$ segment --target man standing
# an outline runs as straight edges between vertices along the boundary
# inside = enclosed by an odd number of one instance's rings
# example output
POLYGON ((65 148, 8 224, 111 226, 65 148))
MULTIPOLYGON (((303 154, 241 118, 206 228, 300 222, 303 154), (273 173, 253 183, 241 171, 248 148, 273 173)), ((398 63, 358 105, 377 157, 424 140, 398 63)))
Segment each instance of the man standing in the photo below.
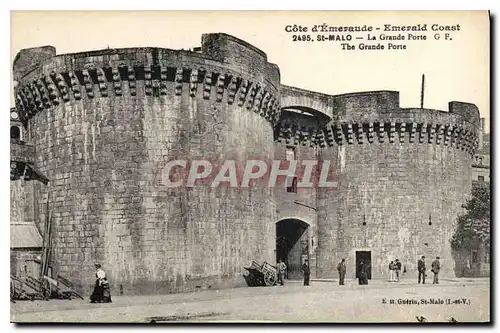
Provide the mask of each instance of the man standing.
POLYGON ((418 283, 420 284, 421 280, 423 284, 425 284, 425 280, 426 272, 425 274, 426 269, 425 262, 425 256, 422 256, 420 260, 418 260, 418 283))
POLYGON ((425 264, 425 256, 421 256, 423 257, 418 261, 417 270, 418 268, 418 282, 419 284, 421 280, 423 285, 424 283, 425 285, 425 269, 426 271, 425 264))
POLYGON ((391 261, 389 265, 389 282, 394 282, 395 280, 394 276, 395 274, 394 275, 395 268, 394 261, 391 261))
POLYGON ((278 282, 283 286, 284 284, 284 280, 286 272, 287 267, 285 263, 281 260, 280 259, 277 265, 278 278, 278 282))
POLYGON ((302 266, 302 271, 304 275, 304 286, 309 286, 310 270, 307 258, 306 260, 305 258, 304 263, 302 266))
POLYGON ((401 263, 398 258, 397 260, 396 258, 395 263, 395 270, 396 274, 397 282, 400 282, 401 263))
POLYGON ((440 269, 440 264, 439 260, 440 258, 439 256, 435 258, 437 259, 433 261, 431 267, 431 269, 434 274, 433 280, 433 284, 439 284, 438 277, 438 276, 440 269))
POLYGON ((345 258, 344 260, 344 257, 338 265, 337 268, 339 275, 339 285, 344 285, 344 280, 346 272, 345 258))

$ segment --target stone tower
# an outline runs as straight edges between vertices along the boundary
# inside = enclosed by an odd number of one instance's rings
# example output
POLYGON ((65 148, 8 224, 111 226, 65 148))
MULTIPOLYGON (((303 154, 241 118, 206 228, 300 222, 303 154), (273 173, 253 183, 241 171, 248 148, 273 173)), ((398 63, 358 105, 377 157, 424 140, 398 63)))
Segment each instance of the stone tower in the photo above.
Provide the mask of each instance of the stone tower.
POLYGON ((399 93, 390 91, 369 92, 334 96, 334 119, 324 128, 325 146, 322 156, 336 161, 336 173, 339 178, 339 189, 332 191, 318 191, 318 275, 324 277, 336 275, 335 264, 342 258, 346 258, 350 276, 355 278, 357 262, 362 259, 371 262, 371 278, 387 277, 390 260, 399 259, 408 272, 416 272, 417 259, 424 254, 430 263, 436 256, 440 256, 444 274, 451 275, 454 267, 449 240, 452 235, 457 215, 462 212, 462 205, 470 195, 471 183, 471 160, 478 144, 479 122, 479 112, 475 105, 458 102, 450 102, 448 111, 399 107, 399 93))
POLYGON ((88 291, 94 282, 93 264, 99 261, 108 272, 115 291, 121 285, 125 293, 177 292, 193 288, 242 284, 243 267, 253 261, 273 261, 275 208, 273 193, 265 187, 235 188, 202 186, 167 188, 162 180, 164 165, 171 159, 204 159, 215 163, 230 159, 241 161, 254 156, 273 160, 273 128, 280 115, 279 85, 280 77, 278 67, 268 62, 265 53, 241 40, 225 34, 202 35, 201 53, 154 48, 108 49, 100 51, 58 55, 52 46, 22 50, 15 59, 14 68, 16 102, 22 121, 31 125, 36 165, 51 181, 48 187, 34 184, 36 223, 43 223, 46 212, 41 203, 50 200, 54 220, 54 264, 59 274, 72 280, 79 289, 88 291))

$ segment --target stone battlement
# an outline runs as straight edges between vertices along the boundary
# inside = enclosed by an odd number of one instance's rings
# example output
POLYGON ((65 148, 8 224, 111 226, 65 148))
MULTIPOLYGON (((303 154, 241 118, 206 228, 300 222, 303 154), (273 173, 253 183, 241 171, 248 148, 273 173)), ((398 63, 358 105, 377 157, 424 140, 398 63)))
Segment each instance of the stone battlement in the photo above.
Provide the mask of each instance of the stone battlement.
POLYGON ((280 113, 280 102, 278 94, 279 82, 279 70, 276 65, 268 63, 265 53, 243 41, 225 34, 208 34, 202 36, 202 53, 156 48, 137 48, 111 49, 55 56, 55 50, 52 46, 21 50, 14 61, 14 75, 18 85, 15 92, 17 105, 21 119, 25 121, 37 113, 53 106, 74 101, 104 98, 141 95, 161 98, 168 95, 181 96, 185 94, 192 98, 197 98, 220 103, 235 104, 260 114, 272 123, 276 123, 280 113))
POLYGON ((473 155, 478 148, 479 140, 479 112, 476 106, 472 104, 459 102, 450 102, 449 111, 413 108, 399 108, 399 92, 389 91, 376 91, 331 96, 334 104, 333 115, 333 120, 325 126, 315 126, 313 122, 305 120, 300 117, 293 115, 283 118, 276 131, 276 138, 278 142, 284 142, 288 144, 310 146, 318 145, 322 147, 345 144, 389 143, 399 142, 439 144, 448 145, 464 150, 473 155))
POLYGON ((235 104, 260 114, 272 123, 276 123, 280 113, 279 100, 274 92, 261 84, 230 72, 222 73, 209 71, 205 68, 167 67, 144 66, 140 67, 128 67, 123 64, 119 67, 91 68, 66 72, 53 72, 48 75, 43 75, 31 81, 26 82, 16 89, 16 99, 21 119, 25 120, 30 118, 35 114, 53 106, 73 101, 86 100, 104 97, 120 97, 126 95, 132 96, 141 95, 160 98, 170 95, 180 96, 185 95, 194 98, 209 100, 220 103, 235 104))

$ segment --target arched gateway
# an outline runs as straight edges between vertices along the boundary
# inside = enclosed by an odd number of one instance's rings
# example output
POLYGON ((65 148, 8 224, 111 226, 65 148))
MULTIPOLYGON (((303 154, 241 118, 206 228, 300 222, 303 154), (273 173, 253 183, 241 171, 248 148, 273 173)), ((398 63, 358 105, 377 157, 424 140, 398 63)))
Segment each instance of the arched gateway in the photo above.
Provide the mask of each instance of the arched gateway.
POLYGON ((291 279, 296 279, 301 278, 301 266, 305 259, 308 258, 309 243, 308 230, 309 224, 303 220, 292 218, 287 218, 281 220, 276 223, 276 261, 283 259, 287 266, 287 274, 286 278, 291 279))

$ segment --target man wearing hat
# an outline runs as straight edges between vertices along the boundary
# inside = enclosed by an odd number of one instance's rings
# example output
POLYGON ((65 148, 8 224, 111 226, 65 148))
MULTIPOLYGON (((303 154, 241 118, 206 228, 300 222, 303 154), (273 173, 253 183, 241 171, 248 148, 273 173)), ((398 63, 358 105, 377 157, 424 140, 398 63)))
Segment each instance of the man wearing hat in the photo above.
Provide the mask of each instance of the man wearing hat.
POLYGON ((339 285, 344 285, 344 281, 346 272, 346 269, 345 258, 342 258, 341 262, 337 265, 337 269, 339 274, 339 285))
POLYGON ((424 285, 425 283, 425 279, 426 275, 425 270, 426 272, 425 260, 425 256, 422 256, 420 260, 418 260, 418 283, 420 284, 421 280, 424 285))
POLYGON ((440 269, 440 264, 439 260, 440 258, 439 256, 435 258, 437 259, 433 261, 431 266, 431 270, 434 274, 433 280, 433 284, 439 284, 438 277, 438 276, 440 269))
POLYGON ((309 286, 310 270, 308 262, 307 258, 306 260, 305 258, 304 263, 302 266, 302 271, 304 275, 304 286, 309 286))

